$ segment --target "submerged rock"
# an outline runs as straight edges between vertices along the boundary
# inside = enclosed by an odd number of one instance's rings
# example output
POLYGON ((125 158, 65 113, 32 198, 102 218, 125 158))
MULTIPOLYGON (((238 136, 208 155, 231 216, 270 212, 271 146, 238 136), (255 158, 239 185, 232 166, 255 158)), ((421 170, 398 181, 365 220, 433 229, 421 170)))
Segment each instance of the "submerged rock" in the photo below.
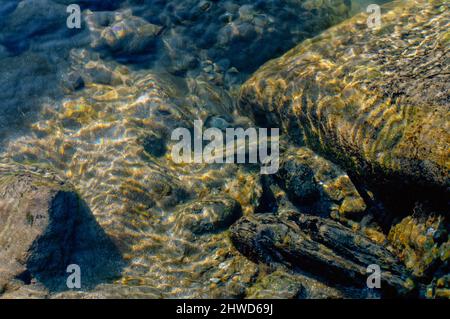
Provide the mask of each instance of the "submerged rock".
POLYGON ((450 185, 448 175, 450 165, 448 147, 450 140, 449 114, 450 109, 449 51, 448 21, 450 9, 445 1, 422 1, 416 2, 403 2, 382 16, 381 29, 370 30, 366 23, 367 15, 361 14, 327 31, 315 38, 304 42, 278 59, 268 62, 245 83, 240 94, 240 109, 243 114, 252 114, 259 124, 278 126, 297 142, 305 143, 316 151, 320 151, 349 171, 379 187, 391 182, 398 185, 434 187, 446 190, 450 185))
POLYGON ((209 70, 204 72, 214 81, 222 82, 222 76, 228 86, 241 81, 236 79, 236 71, 242 72, 243 78, 249 74, 266 61, 281 54, 306 38, 311 37, 349 16, 350 8, 350 1, 340 0, 317 2, 315 6, 308 6, 307 1, 287 1, 269 0, 256 2, 251 0, 229 1, 217 1, 176 0, 155 2, 149 7, 142 6, 134 13, 155 24, 164 26, 164 30, 161 34, 164 52, 158 60, 158 64, 165 65, 174 74, 182 74, 198 64, 210 61, 217 63, 226 59, 228 63, 227 68, 216 74, 211 74, 209 70))
POLYGON ((247 294, 247 298, 252 299, 295 299, 303 297, 304 291, 305 289, 302 284, 300 280, 294 276, 286 272, 281 271, 277 270, 267 275, 262 276, 253 286, 249 288, 247 294))
POLYGON ((251 287, 247 289, 246 298, 253 299, 337 299, 354 298, 358 299, 369 298, 378 298, 381 296, 373 291, 366 289, 361 289, 341 286, 337 287, 333 287, 321 281, 310 276, 297 271, 288 269, 285 267, 280 267, 273 271, 264 267, 260 267, 262 268, 255 282, 251 287))
POLYGON ((164 155, 167 151, 167 148, 165 139, 161 137, 154 135, 148 135, 148 136, 141 137, 144 150, 149 154, 156 157, 160 157, 164 155))
POLYGON ((279 176, 281 181, 292 200, 300 204, 307 204, 316 201, 319 197, 319 186, 314 179, 314 171, 309 167, 296 162, 287 160, 289 161, 283 163, 279 172, 279 176))
POLYGON ((93 39, 91 45, 93 48, 101 50, 106 48, 110 53, 119 54, 138 54, 149 50, 154 43, 157 36, 161 31, 162 27, 150 23, 141 18, 132 15, 131 10, 116 12, 99 12, 99 13, 88 11, 86 17, 87 22, 93 39))
POLYGON ((2 267, 8 269, 11 275, 17 276, 26 271, 35 274, 43 272, 54 273, 61 273, 68 264, 68 258, 72 244, 71 240, 77 216, 78 199, 75 193, 71 192, 60 185, 55 181, 47 181, 42 178, 27 174, 16 176, 2 174, 1 179, 1 230, 0 242, 1 246, 0 256, 2 267))
POLYGON ((378 265, 382 271, 381 278, 381 289, 387 294, 406 294, 412 289, 411 281, 407 279, 408 273, 395 256, 382 246, 374 243, 362 234, 356 233, 336 222, 326 219, 300 214, 288 218, 280 218, 274 215, 263 214, 241 218, 231 229, 231 239, 239 251, 256 262, 261 262, 271 265, 283 264, 293 269, 297 269, 319 277, 330 283, 363 288, 366 287, 367 273, 367 267, 374 264, 378 265))
POLYGON ((13 172, 9 166, 5 172, 1 166, 0 174, 0 262, 2 266, 0 272, 0 285, 6 290, 16 290, 21 288, 15 284, 11 284, 11 280, 17 279, 26 285, 33 284, 37 281, 51 291, 66 290, 66 268, 71 264, 77 264, 82 269, 82 287, 86 288, 91 287, 105 280, 109 280, 118 275, 123 264, 121 256, 116 247, 95 221, 87 208, 71 187, 52 175, 44 176, 35 172, 13 172))
MULTIPOLYGON (((311 223, 325 223, 332 231, 319 238, 314 237, 314 231, 285 228, 292 238, 292 248, 285 255, 301 253, 314 261, 313 249, 320 251, 316 268, 295 260, 294 275, 276 272, 264 280, 265 273, 259 274, 261 267, 238 253, 225 232, 241 216, 260 212, 266 198, 262 180, 253 166, 227 164, 175 163, 170 152, 175 142, 168 139, 174 129, 180 127, 191 129, 193 120, 203 119, 205 126, 224 130, 229 127, 252 127, 256 124, 245 117, 236 117, 234 97, 223 87, 238 84, 254 69, 267 59, 278 55, 299 41, 314 35, 347 16, 350 5, 348 0, 320 1, 173 1, 115 1, 102 2, 86 0, 79 2, 83 10, 121 10, 100 12, 83 11, 83 30, 65 31, 73 36, 67 42, 68 49, 56 60, 45 47, 53 45, 53 37, 31 46, 40 50, 36 63, 26 68, 27 54, 20 56, 25 69, 14 73, 2 72, 0 83, 20 83, 19 78, 33 90, 27 96, 34 100, 44 86, 51 87, 47 77, 37 85, 22 74, 35 78, 39 72, 61 78, 66 94, 63 99, 55 98, 36 110, 39 116, 30 127, 30 134, 12 139, 0 156, 1 163, 22 162, 50 168, 71 182, 86 203, 69 186, 40 184, 17 202, 42 199, 43 215, 49 218, 40 233, 55 232, 70 249, 53 255, 37 254, 54 266, 47 267, 52 273, 37 271, 26 262, 9 265, 0 285, 3 296, 25 296, 67 298, 131 298, 185 298, 286 297, 317 298, 361 296, 353 293, 344 294, 324 282, 334 280, 330 270, 336 269, 341 278, 359 283, 365 268, 355 258, 362 256, 368 261, 385 257, 384 252, 362 240, 370 249, 369 257, 346 240, 357 236, 337 224, 319 219, 311 223), (79 264, 82 269, 82 291, 64 291, 65 277, 52 274, 64 272, 66 262, 79 264), (324 283, 296 272, 301 268, 323 270, 324 283), (52 219, 51 204, 66 203, 70 210, 57 210, 68 219, 52 219), (55 69, 62 59, 70 71, 55 69), (348 249, 344 255, 328 238, 348 249), (333 238, 334 233, 349 236, 342 240, 333 238), (121 253, 129 263, 122 269, 121 253), (297 238, 306 238, 306 250, 297 238), (120 248, 120 253, 111 242, 109 235, 120 248), (121 278, 109 283, 119 272, 121 278), (68 231, 61 233, 59 225, 68 231)), ((285 161, 296 163, 282 172, 290 181, 284 188, 302 202, 305 192, 311 198, 309 211, 337 211, 345 217, 362 213, 365 206, 347 175, 329 162, 302 148, 289 154, 285 161), (299 174, 305 166, 307 174, 299 174)), ((0 55, 7 55, 0 68, 11 72, 18 65, 13 47, 1 41, 0 55)), ((256 251, 245 256, 259 256, 255 261, 278 257, 281 245, 262 252, 251 242, 256 251)), ((269 221, 276 231, 293 211, 279 209, 279 218, 269 221)), ((8 90, 4 103, 21 105, 20 101, 9 97, 19 90, 8 90)), ((0 204, 9 217, 15 201, 4 200, 0 204)), ((7 124, 18 112, 9 112, 0 124, 7 124)), ((36 255, 36 246, 27 242, 29 254, 36 255)), ((386 279, 394 286, 399 271, 386 279)), ((58 7, 57 15, 65 18, 64 7, 58 7)), ((67 5, 69 0, 54 0, 67 5)), ((46 245, 50 250, 62 247, 46 245)), ((439 280, 435 289, 443 288, 439 280)), ((40 180, 46 175, 39 171, 40 180)), ((62 28, 67 29, 62 18, 62 28)))
POLYGON ((242 216, 240 205, 234 200, 230 198, 214 196, 212 197, 203 199, 187 205, 188 206, 182 208, 177 214, 176 228, 180 230, 186 229, 195 234, 199 235, 211 232, 222 230, 229 226, 242 216))
POLYGON ((388 239, 397 252, 399 257, 412 272, 416 277, 428 277, 434 273, 438 275, 448 273, 450 270, 449 264, 450 254, 450 241, 448 233, 448 226, 442 217, 429 217, 424 217, 408 216, 392 227, 389 233, 388 239))
POLYGON ((338 166, 316 154, 306 147, 299 148, 291 148, 283 154, 280 163, 280 171, 276 174, 280 184, 285 190, 288 196, 293 203, 301 207, 303 212, 328 216, 332 215, 340 219, 360 219, 366 208, 366 204, 347 174, 341 170, 338 166))
MULTIPOLYGON (((181 127, 192 129, 194 120, 199 118, 206 122, 212 116, 227 118, 232 110, 232 100, 224 90, 202 83, 191 83, 187 80, 148 70, 131 70, 113 61, 103 60, 98 54, 83 49, 71 51, 72 68, 82 76, 85 86, 66 95, 66 99, 54 107, 45 108, 41 119, 32 126, 34 134, 21 137, 11 142, 0 160, 4 162, 34 163, 39 166, 50 167, 73 184, 103 229, 114 239, 128 264, 115 284, 103 285, 76 295, 87 297, 102 295, 124 297, 148 295, 162 297, 236 297, 242 295, 256 271, 255 264, 238 254, 223 231, 242 214, 234 208, 241 206, 243 211, 252 211, 258 200, 258 180, 254 173, 233 164, 174 163, 171 150, 175 142, 170 139, 173 129, 181 127), (111 71, 104 78, 95 76, 94 68, 111 71), (178 215, 186 207, 193 208, 178 215)), ((52 295, 60 298, 73 295, 64 293, 52 295)))

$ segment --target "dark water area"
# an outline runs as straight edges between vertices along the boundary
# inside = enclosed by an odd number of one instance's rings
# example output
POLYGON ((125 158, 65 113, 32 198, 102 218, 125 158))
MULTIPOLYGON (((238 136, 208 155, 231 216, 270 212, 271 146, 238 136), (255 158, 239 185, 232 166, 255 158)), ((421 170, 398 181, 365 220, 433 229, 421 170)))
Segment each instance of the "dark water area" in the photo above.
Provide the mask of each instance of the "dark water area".
POLYGON ((1 130, 3 136, 13 130, 23 128, 47 99, 58 100, 64 96, 64 85, 74 85, 69 81, 78 81, 71 78, 69 60, 70 51, 74 49, 89 49, 99 54, 102 59, 121 63, 135 70, 156 69, 184 78, 195 78, 201 76, 207 81, 228 88, 238 85, 267 60, 280 55, 304 39, 312 37, 328 27, 349 16, 349 2, 337 1, 322 5, 306 4, 272 1, 222 1, 215 3, 208 1, 170 1, 82 1, 78 3, 82 10, 90 10, 90 14, 83 14, 82 29, 69 29, 66 25, 68 1, 44 1, 3 1, 1 8, 0 54, 2 66, 2 127, 12 127, 1 130), (112 46, 103 45, 100 33, 114 23, 115 15, 126 10, 135 25, 154 24, 156 29, 145 35, 151 39, 136 38, 127 46, 128 36, 112 46), (94 44, 93 39, 101 43, 94 44))
MULTIPOLYGON (((0 6, 0 246, 0 280, 0 298, 46 297, 57 298, 377 298, 404 295, 412 297, 449 296, 448 259, 448 203, 412 178, 409 189, 398 183, 400 200, 384 189, 384 180, 404 179, 402 159, 388 167, 391 171, 369 179, 349 161, 366 161, 349 151, 340 155, 321 147, 321 129, 335 125, 331 120, 311 130, 320 135, 319 142, 310 142, 309 132, 298 132, 297 114, 314 104, 304 96, 301 107, 289 104, 311 88, 314 96, 345 96, 347 110, 370 97, 354 94, 362 68, 370 70, 363 77, 375 82, 384 74, 396 71, 356 65, 359 58, 370 58, 394 48, 411 46, 419 56, 422 40, 433 37, 431 26, 422 20, 409 1, 325 0, 227 0, 223 1, 173 0, 119 0, 115 1, 67 0, 3 0, 0 6), (280 171, 273 175, 261 175, 258 165, 190 163, 181 165, 173 159, 171 134, 178 127, 192 128, 200 119, 206 127, 225 132, 227 128, 253 128, 268 123, 281 129, 280 171), (42 237, 25 236, 30 242, 28 266, 21 262, 8 247, 25 250, 25 239, 12 247, 13 213, 24 212, 27 219, 40 209, 50 212, 47 231, 42 237), (386 290, 376 291, 365 287, 365 266, 378 262, 387 273, 386 290), (366 32, 367 5, 380 4, 389 24, 378 33, 366 32), (66 289, 63 269, 69 263, 79 264, 86 274, 83 289, 66 289), (304 67, 306 75, 295 67, 296 59, 284 54, 301 43, 315 50, 300 49, 303 59, 312 59, 304 67), (81 8, 81 28, 68 28, 68 5, 76 3, 81 8), (66 224, 50 214, 63 206, 79 217, 66 224), (348 74, 345 90, 333 88, 341 74, 348 74), (344 41, 342 35, 357 30, 365 36, 344 41), (321 67, 333 69, 336 81, 326 79, 321 67), (306 79, 291 88, 291 72, 306 79), (403 33, 401 39, 383 42, 387 34, 403 33), (312 79, 325 87, 301 86, 312 79), (293 114, 275 109, 279 105, 294 109, 293 114), (317 62, 319 71, 311 74, 307 68, 317 62), (324 52, 342 54, 332 58, 319 55, 324 52), (377 51, 370 47, 371 37, 379 44, 377 51), (410 189, 423 197, 407 198, 410 189), (70 245, 69 253, 54 240, 70 245), (70 195, 59 204, 61 191, 70 195), (322 49, 322 34, 330 46, 322 49), (396 30, 414 23, 415 29, 396 30), (394 14, 403 20, 396 26, 394 14), (270 69, 266 78, 257 75, 270 69), (337 65, 354 59, 355 64, 337 65), (280 62, 268 62, 281 57, 280 62)), ((448 34, 443 26, 448 25, 448 3, 419 0, 426 4, 426 17, 436 17, 439 43, 444 43, 438 68, 427 61, 418 61, 440 75, 435 88, 424 79, 421 89, 435 94, 441 110, 424 114, 423 132, 448 126, 448 94, 445 83, 448 66, 448 34), (430 124, 436 112, 445 115, 438 124, 430 124)), ((380 134, 388 141, 375 143, 388 149, 402 138, 394 136, 400 128, 417 126, 409 115, 412 111, 399 107, 401 115, 384 123, 381 117, 394 111, 379 103, 379 110, 367 110, 365 119, 389 127, 380 134)), ((426 159, 416 150, 421 163, 405 164, 441 194, 448 195, 448 180, 438 172, 449 165, 448 158, 426 159)), ((446 137, 438 139, 431 135, 435 148, 445 153, 446 137)), ((361 146, 369 160, 391 158, 389 154, 375 155, 361 146)), ((391 89, 399 96, 406 90, 401 85, 391 89)), ((341 117, 343 128, 352 115, 341 117)), ((359 139, 359 132, 352 132, 354 141, 359 139)), ((304 122, 313 122, 317 112, 304 122)))

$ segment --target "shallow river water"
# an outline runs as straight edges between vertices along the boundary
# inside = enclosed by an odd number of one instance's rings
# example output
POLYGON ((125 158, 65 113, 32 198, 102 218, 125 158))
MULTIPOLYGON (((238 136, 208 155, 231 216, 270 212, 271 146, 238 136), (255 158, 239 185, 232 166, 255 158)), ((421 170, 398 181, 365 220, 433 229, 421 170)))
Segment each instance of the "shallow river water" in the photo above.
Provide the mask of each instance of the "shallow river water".
MULTIPOLYGON (((215 1, 177 0, 162 1, 156 0, 78 1, 81 9, 81 28, 68 28, 66 6, 77 1, 51 0, 4 0, 0 5, 0 166, 5 170, 21 167, 25 170, 50 171, 73 186, 101 226, 118 247, 124 262, 121 272, 86 290, 72 291, 37 287, 26 292, 41 297, 91 297, 200 298, 215 297, 238 298, 258 295, 260 288, 251 288, 266 276, 266 267, 249 260, 235 249, 228 236, 228 227, 241 216, 253 214, 263 200, 263 183, 258 165, 222 164, 176 164, 170 151, 174 143, 169 139, 174 129, 181 127, 192 129, 193 120, 202 120, 206 127, 254 127, 253 120, 237 111, 237 94, 242 83, 265 62, 281 55, 299 43, 366 9, 369 1, 343 0, 269 0, 257 1, 237 0, 215 1)), ((315 279, 298 275, 294 281, 288 273, 278 276, 277 286, 266 294, 289 294, 290 284, 299 278, 309 284, 311 297, 340 297, 356 293, 337 289, 315 279)))

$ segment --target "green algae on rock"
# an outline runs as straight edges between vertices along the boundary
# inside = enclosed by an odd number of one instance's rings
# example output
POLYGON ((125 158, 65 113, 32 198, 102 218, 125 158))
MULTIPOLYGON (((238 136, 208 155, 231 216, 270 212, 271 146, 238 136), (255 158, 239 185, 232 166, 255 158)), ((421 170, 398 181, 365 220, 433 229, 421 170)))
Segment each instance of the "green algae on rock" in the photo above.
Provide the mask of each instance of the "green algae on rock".
POLYGON ((363 292, 359 292, 355 289, 337 289, 308 276, 293 272, 284 268, 279 268, 273 271, 269 270, 260 271, 255 282, 251 287, 247 289, 247 293, 246 298, 251 299, 326 299, 333 298, 337 299, 357 296, 361 298, 367 297, 363 292))
POLYGON ((334 27, 315 38, 304 42, 281 57, 265 64, 243 85, 240 95, 240 109, 243 114, 252 114, 259 123, 279 126, 297 142, 305 143, 314 150, 323 152, 345 169, 371 181, 378 186, 390 181, 402 185, 423 185, 447 189, 449 185, 450 106, 449 101, 450 84, 449 71, 448 29, 450 14, 448 2, 437 0, 402 1, 382 16, 382 25, 378 30, 372 30, 367 27, 364 13, 334 27))
POLYGON ((388 240, 398 252, 398 254, 405 264, 408 269, 412 270, 413 274, 418 277, 424 277, 435 271, 439 267, 445 267, 444 265, 448 263, 450 251, 450 241, 448 235, 448 230, 446 229, 445 222, 442 217, 436 217, 419 218, 412 216, 407 216, 399 223, 393 226, 389 233, 388 240))

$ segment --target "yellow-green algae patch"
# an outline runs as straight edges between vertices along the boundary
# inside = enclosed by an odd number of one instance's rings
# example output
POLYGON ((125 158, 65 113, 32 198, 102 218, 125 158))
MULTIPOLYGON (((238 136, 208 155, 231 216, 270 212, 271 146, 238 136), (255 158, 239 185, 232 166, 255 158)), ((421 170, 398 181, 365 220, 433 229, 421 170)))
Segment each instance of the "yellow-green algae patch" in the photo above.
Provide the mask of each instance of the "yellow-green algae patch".
POLYGON ((407 267, 412 271, 413 275, 419 277, 423 276, 428 269, 437 259, 446 262, 449 257, 449 249, 450 239, 443 243, 436 242, 434 234, 438 231, 442 231, 443 221, 442 217, 431 217, 421 220, 412 216, 408 216, 399 223, 392 227, 388 236, 388 240, 398 252, 398 256, 402 259, 407 267))

